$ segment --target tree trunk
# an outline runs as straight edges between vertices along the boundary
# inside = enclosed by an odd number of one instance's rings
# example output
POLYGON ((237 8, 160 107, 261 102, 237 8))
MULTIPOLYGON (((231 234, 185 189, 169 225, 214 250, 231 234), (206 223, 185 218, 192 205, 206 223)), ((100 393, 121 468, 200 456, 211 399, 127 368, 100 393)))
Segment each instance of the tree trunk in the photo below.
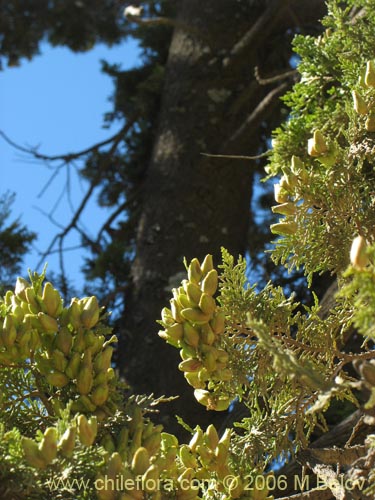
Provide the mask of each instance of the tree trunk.
POLYGON ((291 83, 279 82, 274 86, 260 85, 254 76, 254 68, 258 65, 264 74, 274 74, 288 69, 290 39, 287 30, 299 22, 313 22, 322 14, 323 0, 313 0, 308 2, 279 0, 275 1, 199 0, 181 0, 177 8, 177 16, 167 64, 164 89, 151 162, 147 170, 141 194, 139 223, 136 244, 137 251, 132 270, 132 284, 126 297, 126 312, 118 362, 126 369, 125 376, 137 393, 153 393, 157 395, 180 395, 179 399, 162 410, 162 420, 169 431, 176 432, 175 414, 182 416, 187 423, 193 426, 199 423, 203 425, 221 417, 208 412, 193 399, 193 391, 177 368, 179 357, 178 351, 158 337, 156 320, 160 318, 161 308, 168 306, 172 287, 179 285, 184 271, 183 259, 202 258, 208 253, 213 254, 215 265, 220 264, 220 247, 224 246, 235 255, 246 252, 253 181, 253 165, 247 161, 206 157, 201 153, 241 154, 250 155, 260 152, 264 121, 277 104, 278 97, 291 83))

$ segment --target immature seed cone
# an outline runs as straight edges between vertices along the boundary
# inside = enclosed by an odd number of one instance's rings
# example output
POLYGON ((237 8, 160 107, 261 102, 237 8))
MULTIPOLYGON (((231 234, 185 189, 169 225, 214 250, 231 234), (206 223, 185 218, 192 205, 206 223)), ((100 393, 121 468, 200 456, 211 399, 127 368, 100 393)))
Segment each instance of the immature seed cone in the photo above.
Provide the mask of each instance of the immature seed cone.
POLYGON ((157 428, 152 425, 153 429, 152 434, 145 438, 143 442, 143 446, 148 450, 149 456, 153 456, 154 455, 159 451, 161 442, 161 434, 158 430, 157 428))
POLYGON ((8 315, 4 318, 3 325, 3 329, 1 332, 1 336, 3 344, 8 348, 11 348, 14 344, 17 337, 17 331, 14 325, 13 319, 12 316, 8 315))
POLYGON ((328 147, 325 139, 321 131, 319 130, 315 130, 312 138, 308 140, 308 153, 309 155, 314 157, 318 157, 327 153, 328 151, 328 147))
POLYGON ((175 298, 170 300, 171 308, 171 312, 174 322, 181 323, 183 322, 183 318, 181 316, 181 307, 175 298))
POLYGON ((43 330, 47 333, 53 333, 58 331, 58 324, 55 318, 52 317, 42 312, 38 312, 38 318, 41 326, 43 330))
POLYGON ((179 451, 179 457, 183 465, 187 468, 191 468, 195 469, 197 466, 197 461, 195 457, 192 454, 188 445, 184 444, 185 445, 182 445, 179 451))
POLYGON ((145 489, 148 493, 152 493, 153 492, 158 491, 158 483, 159 477, 160 471, 159 473, 159 468, 156 464, 152 464, 146 471, 143 475, 142 477, 142 481, 144 485, 145 489))
POLYGON ((64 433, 61 438, 58 444, 58 448, 65 457, 71 457, 73 453, 75 445, 76 432, 76 428, 74 427, 69 427, 64 433))
POLYGON ((288 202, 289 196, 286 190, 284 188, 283 189, 279 183, 275 183, 274 186, 274 197, 276 202, 279 203, 284 203, 288 202))
POLYGON ((64 387, 69 383, 69 379, 66 375, 66 374, 59 371, 54 371, 46 375, 46 381, 50 384, 56 387, 60 388, 64 387))
POLYGON ((76 352, 74 352, 71 357, 65 370, 65 374, 71 379, 75 379, 77 377, 79 370, 81 362, 81 358, 80 353, 76 352))
POLYGON ((98 323, 100 311, 99 307, 98 302, 95 296, 91 296, 93 297, 88 298, 85 303, 80 318, 82 323, 85 328, 89 329, 94 327, 98 323))
POLYGON ((68 329, 69 328, 63 327, 58 331, 55 342, 57 348, 63 352, 66 356, 68 356, 70 352, 72 347, 73 339, 72 335, 68 329))
POLYGON ((52 359, 54 367, 55 369, 59 371, 64 372, 67 366, 68 362, 68 361, 63 352, 56 348, 53 352, 52 355, 52 359))
POLYGON ((365 127, 368 132, 375 132, 375 116, 374 114, 370 114, 367 119, 365 123, 365 127))
POLYGON ((149 454, 146 448, 142 447, 139 447, 136 451, 134 455, 132 460, 131 467, 132 471, 137 475, 141 475, 144 474, 149 467, 150 465, 150 461, 149 454))
POLYGON ((368 61, 366 66, 365 81, 365 85, 368 87, 375 87, 375 65, 374 61, 370 60, 371 61, 368 61))
POLYGON ((81 442, 85 446, 90 446, 94 443, 97 433, 97 419, 94 415, 88 421, 85 415, 79 415, 77 420, 78 428, 78 436, 81 442))
POLYGON ((104 404, 107 400, 109 395, 109 388, 107 384, 102 384, 95 387, 95 388, 92 392, 91 396, 90 397, 92 401, 95 405, 100 406, 104 404))
POLYGON ((72 300, 68 310, 68 319, 71 325, 76 329, 80 328, 82 326, 81 319, 81 308, 77 298, 72 299, 72 300))
POLYGON ((202 343, 206 344, 207 345, 211 345, 215 342, 216 338, 216 336, 214 332, 209 323, 207 323, 201 326, 201 337, 202 343))
POLYGON ((233 477, 233 480, 229 486, 228 491, 230 498, 236 499, 240 497, 244 489, 244 485, 243 484, 240 476, 237 476, 233 477))
POLYGON ((197 308, 189 308, 181 310, 181 314, 182 318, 193 323, 194 324, 201 325, 208 322, 210 319, 210 315, 203 313, 201 309, 197 308))
POLYGON ((202 311, 202 312, 206 314, 211 315, 215 312, 216 308, 216 303, 212 296, 207 293, 203 292, 201 298, 199 302, 199 307, 202 311))
POLYGON ((120 473, 122 466, 122 460, 121 456, 118 452, 114 452, 111 456, 108 463, 107 473, 109 477, 114 479, 120 473))
POLYGON ((94 368, 96 372, 103 371, 107 371, 109 367, 110 369, 112 355, 114 350, 112 346, 108 346, 101 352, 99 352, 95 358, 94 363, 94 368))
POLYGON ((195 348, 198 347, 200 341, 200 337, 199 333, 189 322, 185 322, 183 325, 183 337, 185 342, 189 345, 195 348))
POLYGON ((284 215, 294 215, 296 212, 296 207, 294 203, 290 202, 287 202, 271 207, 272 212, 284 215))
POLYGON ((367 244, 365 238, 360 235, 353 240, 350 252, 350 262, 356 269, 361 270, 368 264, 368 258, 366 252, 367 244))
POLYGON ((194 258, 191 262, 188 268, 188 280, 193 283, 198 284, 200 281, 202 277, 202 270, 199 263, 198 259, 194 258))
POLYGON ((165 331, 169 338, 170 336, 174 341, 182 340, 184 333, 184 328, 182 324, 180 323, 175 323, 172 325, 167 327, 165 331))
POLYGON ((30 313, 35 314, 36 314, 40 311, 40 307, 38 303, 37 304, 36 295, 34 290, 31 286, 25 290, 26 299, 30 313))
POLYGON ((194 395, 197 401, 201 404, 205 406, 207 406, 207 405, 209 402, 211 395, 209 391, 202 389, 197 389, 194 391, 194 395))
POLYGON ((293 221, 288 221, 286 222, 280 222, 275 224, 271 224, 270 229, 273 234, 284 235, 294 235, 297 230, 297 224, 293 221))
MULTIPOLYGON (((198 445, 202 444, 203 440, 203 433, 202 429, 198 427, 198 428, 192 437, 189 443, 189 447, 193 453, 194 452, 195 452, 198 445)), ((209 391, 204 391, 207 392, 209 391)))
POLYGON ((362 115, 366 115, 368 111, 368 107, 365 101, 361 95, 355 90, 353 90, 352 93, 353 101, 353 105, 354 109, 358 114, 362 115))
POLYGON ((199 374, 196 372, 185 372, 184 376, 188 383, 195 389, 205 389, 206 385, 206 384, 199 379, 199 374))
POLYGON ((202 282, 201 287, 202 291, 207 294, 212 296, 213 295, 214 295, 217 289, 218 285, 218 274, 216 270, 212 268, 212 270, 208 272, 208 273, 202 282))
POLYGON ((178 366, 178 367, 181 371, 190 372, 195 372, 199 370, 202 366, 202 363, 196 358, 189 358, 189 359, 182 361, 178 366))
POLYGON ((83 395, 87 395, 90 391, 92 387, 93 383, 93 375, 92 370, 90 367, 86 366, 82 366, 79 371, 77 376, 77 380, 76 384, 79 394, 83 395))
MULTIPOLYGON (((203 354, 203 365, 210 373, 216 370, 216 349, 215 351, 213 347, 212 351, 208 350, 203 354)), ((210 347, 212 346, 208 346, 206 347, 210 347)))
POLYGON ((207 427, 206 431, 207 443, 209 447, 213 450, 215 449, 219 442, 219 437, 216 430, 217 429, 211 424, 207 427))
POLYGON ((26 292, 25 294, 26 289, 30 287, 30 283, 25 280, 24 278, 20 277, 18 277, 16 283, 14 292, 16 296, 20 298, 21 300, 26 301, 26 292))
POLYGON ((212 329, 215 334, 219 335, 223 333, 225 329, 225 317, 224 313, 219 311, 215 313, 214 317, 210 323, 212 329))
POLYGON ((24 437, 22 439, 22 446, 25 458, 28 463, 32 466, 40 469, 44 469, 48 465, 41 453, 36 442, 30 438, 24 437))
POLYGON ((213 259, 212 255, 208 254, 204 259, 202 263, 201 268, 204 277, 210 271, 213 269, 213 259))
POLYGON ((42 300, 48 314, 49 315, 55 318, 61 313, 62 309, 62 299, 58 291, 54 289, 51 283, 47 282, 44 287, 43 291, 42 300))
POLYGON ((47 463, 51 463, 56 457, 57 453, 57 429, 53 427, 48 427, 44 433, 44 436, 39 446, 40 451, 43 458, 47 463))
POLYGON ((190 282, 185 280, 184 287, 187 297, 189 301, 189 306, 187 307, 197 307, 201 298, 202 292, 199 287, 196 283, 190 282))

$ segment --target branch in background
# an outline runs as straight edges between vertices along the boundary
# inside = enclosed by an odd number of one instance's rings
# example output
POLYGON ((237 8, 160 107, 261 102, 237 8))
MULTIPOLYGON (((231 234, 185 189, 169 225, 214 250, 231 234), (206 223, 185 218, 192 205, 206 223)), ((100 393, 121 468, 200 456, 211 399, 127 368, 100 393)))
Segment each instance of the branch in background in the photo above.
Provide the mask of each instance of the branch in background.
POLYGON ((299 75, 298 71, 296 69, 287 71, 283 73, 267 78, 262 78, 260 75, 258 66, 256 66, 254 70, 255 77, 257 81, 260 85, 266 85, 276 83, 282 80, 283 80, 287 79, 291 77, 295 77, 299 75))
POLYGON ((323 490, 321 489, 323 488, 317 488, 301 493, 297 493, 297 494, 285 497, 280 497, 275 500, 331 500, 332 498, 332 494, 330 490, 329 489, 323 490))
MULTIPOLYGON (((281 469, 277 471, 276 477, 285 475, 289 478, 300 477, 302 468, 301 462, 304 466, 306 457, 312 457, 314 452, 317 457, 320 451, 330 447, 346 447, 349 441, 353 441, 352 436, 353 428, 356 428, 361 422, 361 429, 356 431, 356 437, 355 441, 359 443, 369 434, 375 431, 375 425, 366 423, 363 419, 364 412, 360 409, 355 411, 345 419, 316 440, 310 444, 309 448, 303 450, 297 454, 296 459, 284 465, 281 469)), ((329 497, 315 497, 301 496, 302 494, 283 497, 277 500, 295 500, 311 498, 332 498, 332 492, 329 497)), ((278 498, 276 494, 291 494, 293 491, 293 479, 286 490, 274 490, 275 498, 278 498)), ((325 490, 320 490, 322 496, 325 490)), ((353 446, 352 449, 359 449, 353 446)), ((332 452, 335 449, 331 448, 332 452)))
POLYGON ((285 82, 269 92, 253 111, 246 119, 243 123, 225 143, 222 149, 227 149, 230 145, 238 140, 241 135, 245 134, 249 127, 250 127, 256 122, 261 120, 263 116, 268 110, 268 109, 273 102, 289 88, 290 84, 285 82))
POLYGON ((261 154, 253 156, 239 155, 225 155, 219 154, 199 153, 203 156, 214 158, 236 159, 243 160, 255 160, 263 158, 269 156, 271 152, 270 150, 267 151, 261 154))
MULTIPOLYGON (((129 121, 127 124, 115 134, 110 138, 95 144, 92 146, 78 152, 59 155, 46 155, 38 152, 37 148, 27 148, 22 146, 18 144, 12 140, 0 129, 0 136, 10 145, 17 150, 25 153, 32 156, 38 160, 47 161, 55 161, 62 160, 66 163, 69 163, 73 160, 89 154, 90 153, 95 152, 104 146, 110 144, 125 133, 129 128, 129 121)), ((132 120, 130 123, 133 124, 135 120, 132 120)))
POLYGON ((260 16, 256 22, 235 45, 234 45, 229 54, 223 61, 223 67, 229 67, 248 47, 256 42, 259 43, 263 40, 264 33, 267 33, 271 27, 275 24, 283 10, 288 4, 289 0, 273 0, 265 11, 262 16, 260 16))
MULTIPOLYGON (((56 235, 51 242, 47 250, 43 254, 38 264, 38 266, 42 264, 44 260, 57 242, 59 243, 60 267, 62 267, 62 276, 65 281, 65 273, 63 259, 62 255, 63 251, 63 241, 72 229, 80 230, 77 226, 78 220, 102 177, 102 174, 106 169, 122 138, 122 134, 117 134, 117 135, 108 153, 106 160, 91 182, 90 186, 75 213, 70 223, 66 226, 64 230, 56 235)), ((126 128, 131 127, 128 123, 127 126, 123 127, 122 132, 126 128)), ((87 237, 87 242, 91 239, 87 237)))
MULTIPOLYGON (((42 253, 39 261, 37 267, 43 264, 47 256, 53 252, 56 245, 59 258, 63 286, 62 292, 65 293, 64 286, 67 283, 65 269, 63 254, 65 250, 63 245, 66 237, 73 229, 77 231, 81 237, 94 251, 98 249, 99 241, 93 241, 84 230, 79 227, 79 219, 92 196, 93 192, 100 182, 104 173, 111 162, 112 158, 124 136, 136 122, 136 116, 125 124, 117 133, 105 140, 97 143, 90 147, 77 152, 58 155, 47 155, 39 152, 36 147, 27 148, 18 144, 8 137, 4 132, 0 130, 0 136, 15 149, 46 163, 61 161, 64 163, 57 166, 55 171, 49 179, 39 194, 39 198, 45 192, 63 166, 69 166, 74 160, 81 159, 90 154, 98 151, 102 148, 111 144, 111 146, 107 153, 107 157, 96 173, 95 177, 91 181, 90 185, 78 208, 74 213, 69 225, 64 226, 56 221, 52 216, 56 208, 56 203, 49 214, 39 209, 54 225, 62 230, 54 236, 47 249, 42 253)), ((57 203, 65 192, 69 192, 70 181, 68 180, 60 197, 58 198, 57 203)), ((116 214, 112 220, 119 215, 125 205, 123 203, 114 213, 116 214)), ((100 235, 104 229, 102 227, 100 235)))

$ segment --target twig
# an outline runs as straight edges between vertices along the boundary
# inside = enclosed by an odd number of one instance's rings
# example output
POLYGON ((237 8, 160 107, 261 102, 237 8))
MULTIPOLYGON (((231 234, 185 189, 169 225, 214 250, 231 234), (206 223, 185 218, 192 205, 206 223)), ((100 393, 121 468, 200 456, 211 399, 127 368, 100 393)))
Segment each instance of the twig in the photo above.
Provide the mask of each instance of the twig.
POLYGON ((33 369, 32 372, 35 380, 35 384, 37 388, 39 395, 39 396, 47 411, 48 415, 52 416, 56 415, 55 414, 54 410, 50 402, 47 398, 47 397, 44 393, 42 387, 42 379, 41 375, 38 371, 33 369))
POLYGON ((54 171, 45 184, 37 196, 38 199, 42 197, 46 191, 50 186, 55 178, 57 177, 60 172, 60 169, 65 166, 65 161, 64 163, 57 167, 56 167, 54 171))
POLYGON ((263 158, 269 156, 272 152, 269 150, 261 154, 253 156, 239 155, 225 155, 219 154, 199 153, 202 155, 207 157, 218 158, 234 159, 245 160, 255 160, 263 158))
POLYGON ((64 229, 64 226, 58 222, 53 218, 52 213, 48 213, 39 207, 35 205, 32 206, 32 207, 39 212, 44 216, 53 224, 57 227, 62 230, 64 229))

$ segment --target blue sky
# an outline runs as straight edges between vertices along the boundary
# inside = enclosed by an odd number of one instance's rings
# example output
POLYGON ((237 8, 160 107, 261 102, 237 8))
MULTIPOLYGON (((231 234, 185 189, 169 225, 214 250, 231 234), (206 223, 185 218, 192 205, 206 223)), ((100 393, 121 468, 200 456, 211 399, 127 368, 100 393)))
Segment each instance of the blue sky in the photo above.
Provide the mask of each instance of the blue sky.
MULTIPOLYGON (((115 126, 110 129, 103 129, 103 114, 112 109, 109 99, 113 89, 112 80, 101 72, 100 60, 104 59, 110 63, 120 64, 124 69, 138 64, 139 52, 133 41, 110 48, 100 44, 88 53, 76 54, 64 48, 52 48, 46 44, 41 46, 41 54, 30 61, 23 61, 20 67, 6 68, 0 74, 0 129, 21 146, 38 146, 41 153, 52 155, 80 150, 107 138, 116 132, 115 126)), ((25 260, 25 276, 29 267, 34 271, 40 258, 38 252, 45 250, 58 230, 40 211, 48 213, 52 210, 66 182, 66 168, 62 169, 42 196, 38 196, 54 172, 40 162, 32 161, 23 154, 16 151, 0 138, 0 194, 9 191, 17 193, 13 209, 13 218, 20 217, 21 221, 39 235, 32 252, 25 260)), ((83 263, 81 250, 68 252, 66 260, 68 275, 74 285, 81 288, 83 280, 80 270, 83 263)), ((83 222, 93 235, 107 215, 92 202, 83 215, 83 222)), ((71 190, 73 205, 78 205, 87 187, 72 171, 71 180, 71 190)), ((62 226, 70 221, 72 213, 65 196, 53 215, 62 226)), ((48 258, 48 270, 58 271, 57 254, 48 258)), ((80 242, 76 235, 65 242, 69 246, 76 246, 80 242)))

